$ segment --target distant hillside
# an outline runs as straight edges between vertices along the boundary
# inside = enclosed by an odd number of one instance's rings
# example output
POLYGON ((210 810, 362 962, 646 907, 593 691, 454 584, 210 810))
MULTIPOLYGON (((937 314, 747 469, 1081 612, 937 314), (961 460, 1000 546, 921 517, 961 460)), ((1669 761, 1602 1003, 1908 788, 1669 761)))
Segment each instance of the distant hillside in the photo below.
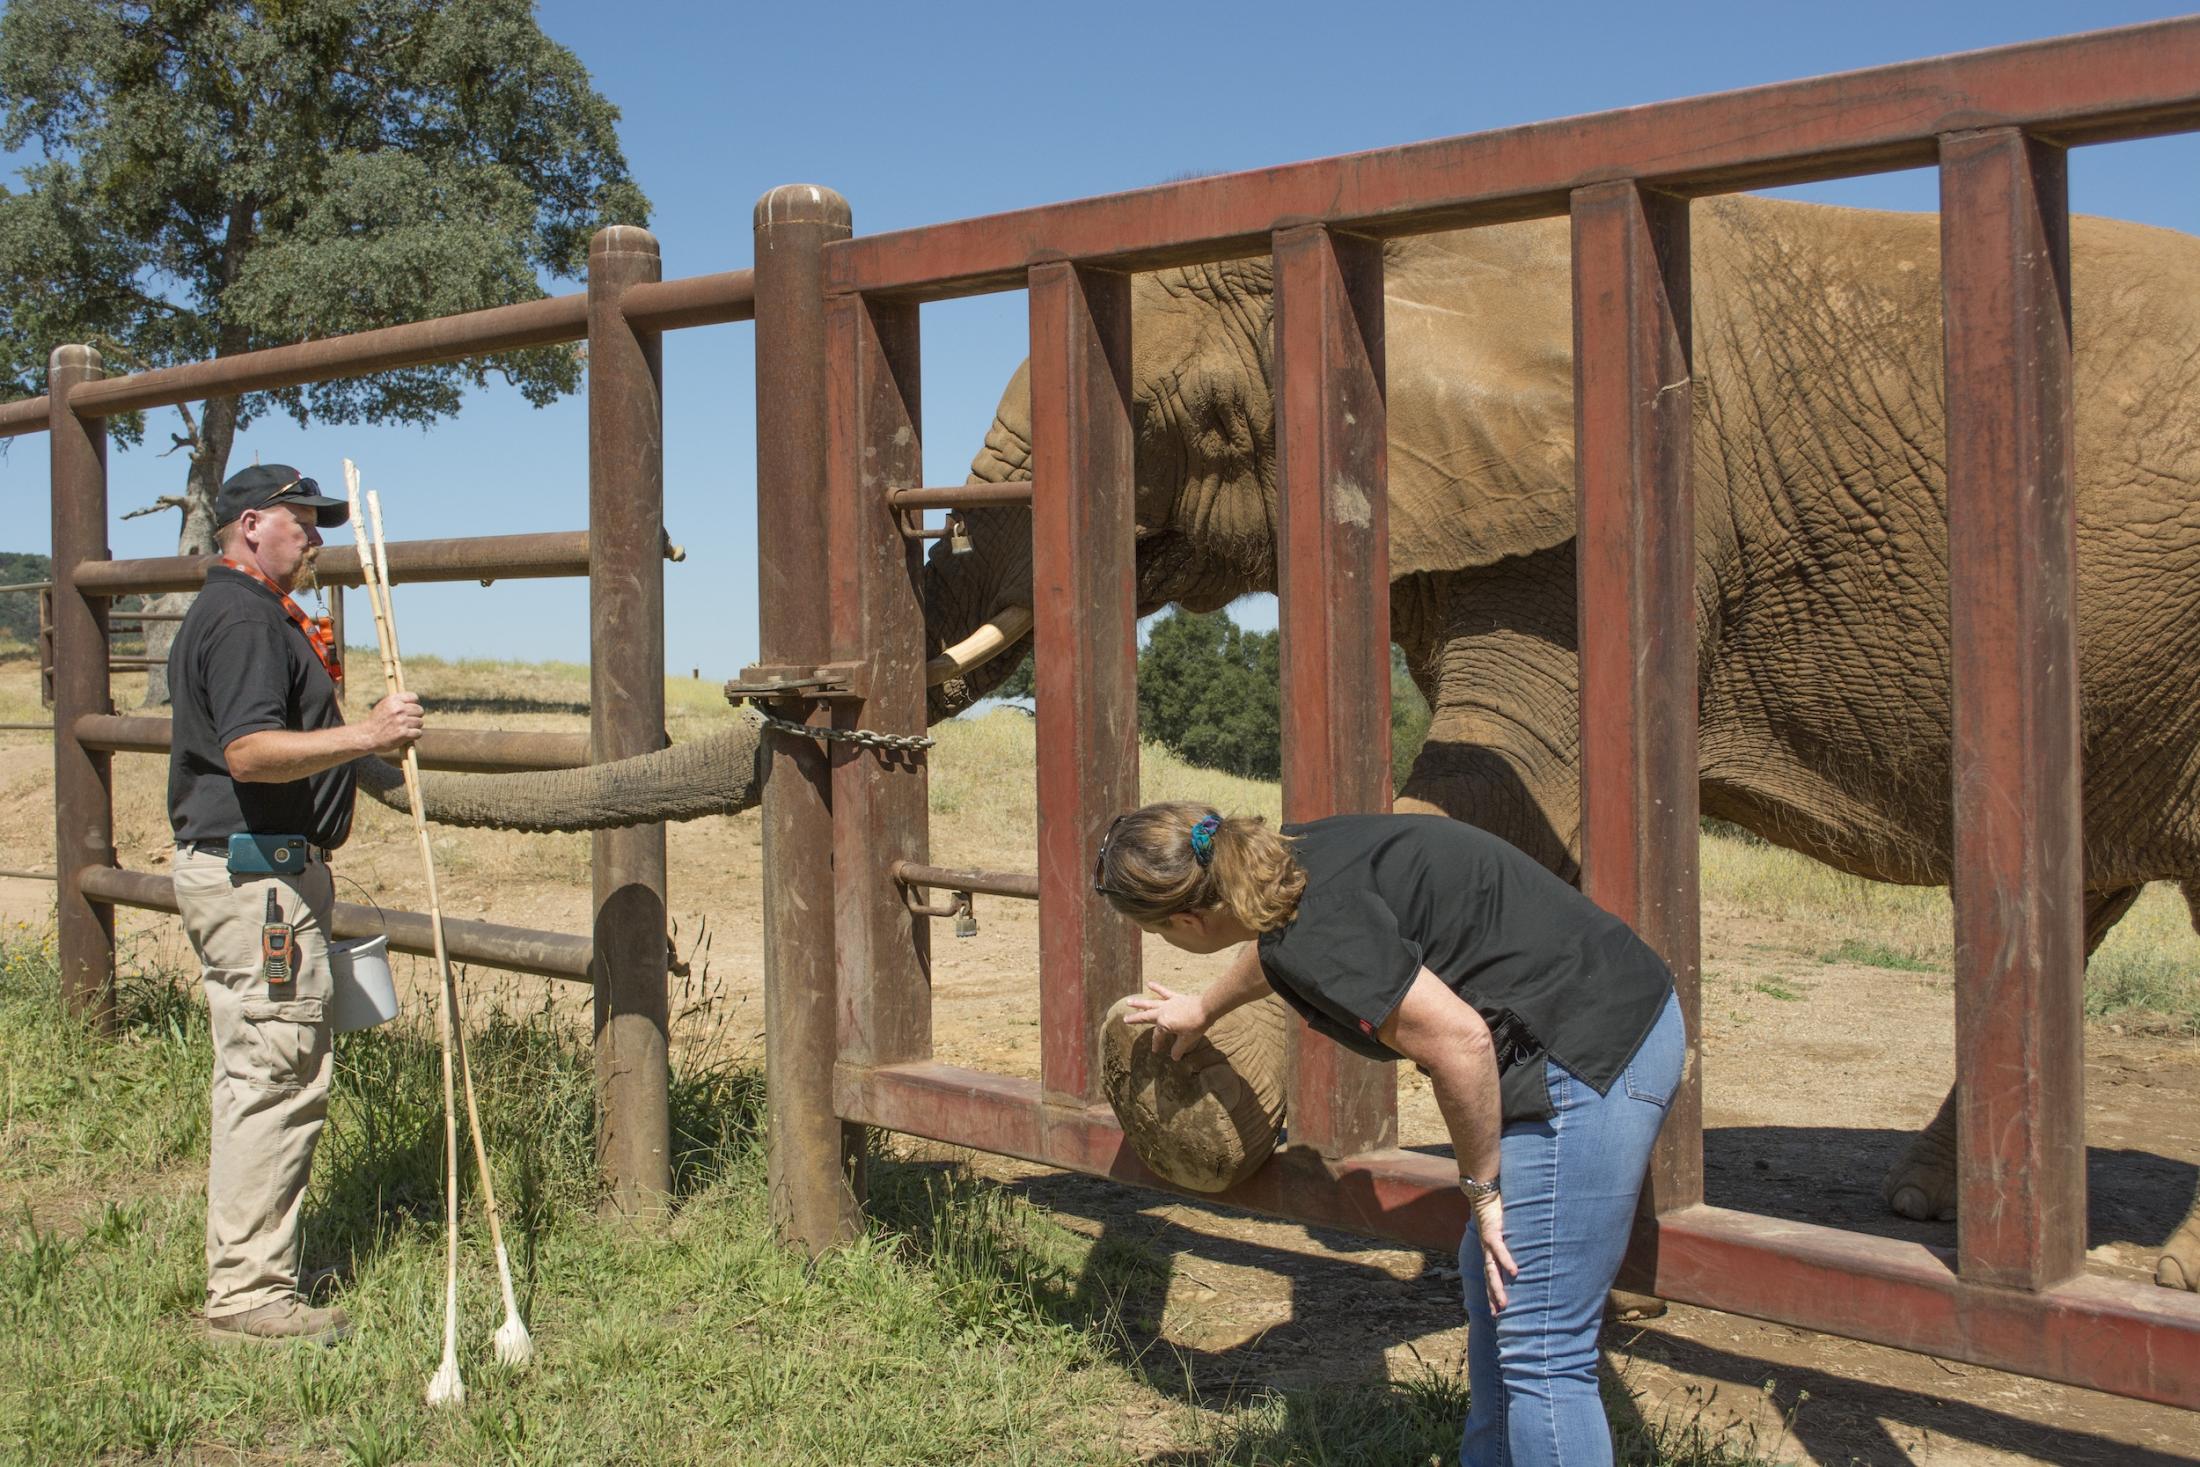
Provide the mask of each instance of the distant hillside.
MULTIPOLYGON (((35 643, 38 624, 38 598, 34 593, 0 594, 0 642, 35 643)), ((0 585, 50 580, 51 562, 45 554, 0 551, 0 585)))

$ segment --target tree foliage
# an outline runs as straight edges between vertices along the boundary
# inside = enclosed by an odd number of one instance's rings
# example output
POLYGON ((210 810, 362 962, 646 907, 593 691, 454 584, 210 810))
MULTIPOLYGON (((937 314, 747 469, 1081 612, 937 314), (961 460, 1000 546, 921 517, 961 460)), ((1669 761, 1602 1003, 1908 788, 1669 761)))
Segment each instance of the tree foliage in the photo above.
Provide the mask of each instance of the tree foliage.
POLYGON ((1198 614, 1176 611, 1152 623, 1137 669, 1140 731, 1192 764, 1260 779, 1280 779, 1280 634, 1245 631, 1222 612, 1198 614))
MULTIPOLYGON (((1224 613, 1195 614, 1177 610, 1154 622, 1137 668, 1140 732, 1190 763, 1252 778, 1278 779, 1281 772, 1280 633, 1244 631, 1224 613)), ((1431 723, 1430 707, 1409 675, 1402 652, 1394 644, 1391 659, 1391 758, 1394 788, 1402 786, 1431 723)), ((992 694, 1002 698, 1034 698, 1036 693, 1033 659, 1028 655, 992 694)))
MULTIPOLYGON (((39 596, 34 593, 0 593, 0 646, 11 644, 33 645, 36 641, 39 624, 39 596)), ((51 579, 51 562, 45 555, 26 552, 0 552, 0 585, 14 585, 46 581, 51 579)))
MULTIPOLYGON (((0 20, 0 144, 40 155, 0 197, 0 365, 11 396, 42 392, 48 355, 58 343, 90 342, 115 370, 138 370, 537 298, 542 278, 580 275, 591 233, 605 223, 645 223, 648 203, 631 181, 615 135, 616 109, 594 91, 579 60, 540 32, 529 0, 11 0, 0 20)), ((177 438, 193 452, 190 494, 203 498, 223 476, 233 431, 270 410, 308 421, 427 424, 458 409, 464 389, 497 374, 539 405, 579 386, 580 354, 560 346, 213 401, 177 438)), ((136 442, 143 424, 118 420, 117 436, 136 442)))

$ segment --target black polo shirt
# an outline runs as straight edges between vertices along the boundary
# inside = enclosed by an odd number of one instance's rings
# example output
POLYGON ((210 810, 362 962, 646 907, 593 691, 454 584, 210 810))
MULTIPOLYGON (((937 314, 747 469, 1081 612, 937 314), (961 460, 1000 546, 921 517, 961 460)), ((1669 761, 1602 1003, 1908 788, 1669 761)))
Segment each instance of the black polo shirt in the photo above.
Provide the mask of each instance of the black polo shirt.
POLYGON ((313 731, 343 724, 333 682, 301 630, 286 615, 276 592, 243 574, 221 565, 212 568, 171 644, 168 669, 173 718, 168 801, 177 842, 225 839, 238 832, 301 836, 332 850, 349 838, 356 781, 348 763, 301 780, 279 783, 238 783, 230 777, 224 751, 231 741, 265 730, 313 731))
POLYGON ((1259 956, 1271 986, 1317 1030, 1363 1055, 1400 1058, 1375 1037, 1424 966, 1478 1010, 1498 1040, 1504 1121, 1551 1116, 1543 1057, 1554 1060, 1602 1094, 1609 1090, 1659 1016, 1673 984, 1665 964, 1630 928, 1521 852, 1478 828, 1439 816, 1351 815, 1282 827, 1309 879, 1294 920, 1259 937, 1259 956))

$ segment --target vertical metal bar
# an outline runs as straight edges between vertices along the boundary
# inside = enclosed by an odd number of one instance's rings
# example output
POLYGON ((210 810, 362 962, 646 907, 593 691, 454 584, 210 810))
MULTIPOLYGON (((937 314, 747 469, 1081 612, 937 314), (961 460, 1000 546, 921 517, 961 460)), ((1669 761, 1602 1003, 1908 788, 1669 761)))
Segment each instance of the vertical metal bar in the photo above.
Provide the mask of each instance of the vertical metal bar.
POLYGON ((1033 519, 1038 764, 1042 1093, 1051 1102, 1080 1106, 1099 1099, 1098 1034, 1107 1007, 1139 986, 1138 935, 1092 888, 1091 869, 1098 841, 1115 815, 1138 804, 1138 761, 1135 673, 1136 583, 1130 381, 1130 282, 1127 276, 1050 261, 1029 271, 1030 389, 1035 496, 1033 519))
POLYGON ((1645 1191, 1645 1211, 1665 1212, 1698 1204, 1703 1194, 1700 1070, 1699 802, 1694 516, 1691 470, 1692 381, 1688 212, 1686 200, 1618 181, 1575 190, 1572 201, 1578 512, 1577 567, 1582 764, 1581 829, 1584 892, 1633 926, 1673 971, 1690 1038, 1682 1085, 1669 1108, 1645 1191))
POLYGON ((79 877, 86 866, 115 866, 110 753, 85 748, 73 732, 80 716, 113 713, 108 664, 108 599, 78 593, 74 579, 83 561, 107 559, 106 419, 80 419, 68 404, 73 389, 103 378, 103 358, 89 346, 69 345, 54 350, 49 366, 52 632, 58 960, 62 990, 70 1011, 104 1030, 112 1028, 114 1007, 114 929, 112 904, 86 898, 79 877))
MULTIPOLYGON (((835 659, 859 664, 865 697, 834 709, 841 725, 915 735, 926 728, 926 632, 921 545, 902 535, 885 495, 923 482, 918 308, 837 297, 826 305, 830 606, 835 659)), ((880 1065, 927 1058, 931 1054, 930 923, 912 915, 888 872, 896 859, 922 864, 928 860, 927 766, 922 756, 842 743, 832 747, 832 796, 841 1058, 858 1065, 880 1065)))
MULTIPOLYGON (((618 299, 630 287, 661 278, 657 240, 641 228, 616 226, 598 231, 591 243, 588 288, 588 380, 590 511, 591 758, 602 763, 664 748, 663 503, 661 367, 659 338, 628 325, 618 299)), ((593 836, 594 1008, 599 1118, 598 1148, 611 1210, 631 1214, 663 1207, 670 1190, 665 829, 660 824, 599 832, 593 836)))
MULTIPOLYGON (((1280 624, 1282 636, 1284 817, 1288 822, 1389 808, 1392 791, 1383 261, 1380 242, 1311 225, 1282 229, 1274 237, 1280 624)), ((1292 1140, 1335 1158, 1394 1144, 1397 1133, 1394 1067, 1361 1057, 1301 1026, 1294 1035, 1289 1087, 1292 1140)))
MULTIPOLYGON (((774 1226, 782 1240, 816 1253, 860 1235, 863 1132, 836 1118, 831 1076, 837 1053, 833 822, 830 766, 820 743, 767 733, 761 754, 769 1188, 774 1226)), ((790 184, 764 194, 754 210, 758 536, 761 658, 774 664, 822 663, 832 646, 829 607, 827 378, 822 249, 851 232, 848 202, 828 189, 790 184)), ((775 710, 783 717, 823 721, 824 707, 793 702, 775 710)))
POLYGON ((2035 1290, 2072 1276, 2082 1265, 2085 1223, 2082 994, 2084 964, 2067 193, 2064 150, 2006 128, 1945 137, 1941 157, 1953 712, 1954 884, 1958 1073, 1959 1268, 1966 1279, 2035 1290))

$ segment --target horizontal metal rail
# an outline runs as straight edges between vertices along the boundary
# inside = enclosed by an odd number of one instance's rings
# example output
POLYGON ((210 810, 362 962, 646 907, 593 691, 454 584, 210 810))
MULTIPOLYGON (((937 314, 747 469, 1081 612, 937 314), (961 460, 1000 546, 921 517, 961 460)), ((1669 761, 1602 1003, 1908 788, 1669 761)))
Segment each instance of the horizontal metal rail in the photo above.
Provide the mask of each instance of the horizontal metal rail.
POLYGON ((13 868, 0 868, 0 879, 11 879, 41 881, 50 883, 56 881, 56 874, 51 871, 41 871, 13 868))
POLYGON ((50 398, 42 394, 36 397, 0 404, 0 437, 12 437, 46 430, 50 415, 50 398))
POLYGON ((38 731, 51 732, 53 728, 52 723, 22 722, 0 722, 0 731, 11 732, 23 732, 38 731))
MULTIPOLYGON (((471 772, 522 772, 583 767, 589 762, 589 740, 585 733, 456 729, 426 731, 416 748, 422 768, 471 772)), ((86 747, 114 752, 165 753, 171 748, 172 727, 170 718, 147 716, 85 715, 75 722, 76 736, 86 747)))
MULTIPOLYGON (((446 950, 453 962, 588 982, 592 944, 587 937, 488 923, 445 918, 446 950)), ((338 902, 334 907, 332 922, 335 937, 354 938, 388 933, 390 950, 428 957, 435 952, 428 914, 338 902)), ((83 892, 94 899, 149 910, 177 913, 171 878, 160 874, 97 866, 84 868, 79 878, 83 892)))
POLYGON ((1026 505, 1033 501, 1033 485, 1029 480, 950 487, 901 489, 889 491, 886 495, 889 506, 897 510, 947 509, 1026 505))
POLYGON ((134 622, 145 623, 168 622, 180 622, 188 614, 184 612, 135 612, 111 611, 109 615, 110 626, 116 622, 134 622))
MULTIPOLYGON (((214 396, 266 390, 580 340, 586 333, 586 293, 573 293, 431 320, 349 334, 101 380, 72 393, 71 403, 80 416, 107 416, 214 396)), ((622 304, 627 321, 639 329, 660 331, 753 319, 753 273, 746 269, 642 285, 631 290, 622 304)), ((0 438, 44 430, 49 423, 50 400, 43 396, 0 405, 0 438)))
POLYGON ((631 285, 620 295, 619 308, 627 323, 638 330, 661 331, 750 320, 754 317, 754 272, 744 269, 703 276, 631 285))
POLYGON ((1034 261, 1064 259, 1126 272, 1268 254, 1278 226, 1319 220, 1351 234, 1402 235, 1567 213, 1572 189, 1603 180, 1637 178, 1663 192, 1703 195, 1936 164, 1942 135, 1985 127, 2018 127, 2063 145, 2166 134, 2200 127, 2200 17, 2173 20, 1656 104, 838 241, 825 247, 828 289, 923 302, 1023 286, 1034 261))
POLYGON ((407 324, 348 334, 100 380, 71 392, 70 408, 81 417, 106 416, 217 396, 283 388, 326 380, 579 340, 586 332, 585 294, 576 293, 407 324))
MULTIPOLYGON (((1953 1254, 1917 1244, 1704 1205, 1664 1214, 1630 1260, 1630 1284, 1650 1287, 1659 1297, 2184 1407, 2200 1408, 2200 1296, 2122 1281, 2084 1276, 2036 1293, 1966 1284, 1955 1275, 1953 1254)), ((847 1120, 967 1147, 983 1137, 983 1149, 1162 1191, 1183 1192, 1143 1167, 1105 1105, 1076 1109, 1042 1102, 1039 1083, 923 1062, 868 1069, 842 1062, 835 1070, 835 1110, 847 1120)), ((1204 1200, 1385 1238, 1443 1254, 1455 1249, 1466 1220, 1454 1162, 1446 1156, 1383 1149, 1328 1163, 1306 1146, 1287 1146, 1243 1184, 1204 1200)))
POLYGON ((52 589, 52 581, 38 581, 0 584, 0 594, 22 592, 40 592, 52 589))
MULTIPOLYGON (((387 545, 392 584, 586 576, 589 568, 589 534, 585 530, 452 539, 401 541, 387 545)), ((75 584, 84 593, 109 596, 196 590, 217 559, 208 555, 83 562, 76 571, 75 584)), ((328 546, 315 559, 315 574, 323 585, 357 586, 361 583, 356 548, 328 546)))
POLYGON ((1036 874, 1004 871, 960 870, 896 861, 889 868, 889 878, 902 885, 1033 900, 1039 899, 1039 880, 1036 874))

